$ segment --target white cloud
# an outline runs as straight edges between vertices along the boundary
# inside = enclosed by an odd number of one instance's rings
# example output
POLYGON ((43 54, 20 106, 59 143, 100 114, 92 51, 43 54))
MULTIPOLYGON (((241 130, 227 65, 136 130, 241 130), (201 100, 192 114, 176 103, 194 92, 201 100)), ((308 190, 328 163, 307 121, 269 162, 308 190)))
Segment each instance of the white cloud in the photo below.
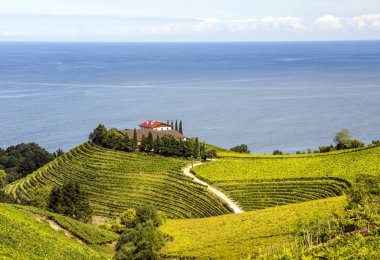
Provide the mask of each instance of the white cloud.
POLYGON ((220 20, 215 18, 209 17, 208 18, 204 18, 198 21, 193 27, 195 31, 202 32, 213 31, 222 29, 223 25, 223 22, 220 20))
POLYGON ((380 13, 376 13, 378 14, 369 14, 353 17, 348 19, 348 24, 360 30, 363 29, 367 28, 371 28, 380 29, 380 13))
POLYGON ((316 25, 320 28, 323 29, 329 29, 333 30, 342 28, 343 26, 343 25, 340 18, 335 16, 330 15, 326 15, 321 17, 320 17, 315 20, 314 23, 316 25))
POLYGON ((273 28, 285 28, 297 30, 303 30, 306 28, 305 27, 299 18, 291 16, 280 17, 276 18, 271 16, 261 19, 261 23, 264 27, 273 28))
POLYGON ((244 20, 232 20, 232 21, 228 23, 228 30, 232 32, 252 31, 256 30, 258 27, 258 20, 256 19, 246 19, 244 20))

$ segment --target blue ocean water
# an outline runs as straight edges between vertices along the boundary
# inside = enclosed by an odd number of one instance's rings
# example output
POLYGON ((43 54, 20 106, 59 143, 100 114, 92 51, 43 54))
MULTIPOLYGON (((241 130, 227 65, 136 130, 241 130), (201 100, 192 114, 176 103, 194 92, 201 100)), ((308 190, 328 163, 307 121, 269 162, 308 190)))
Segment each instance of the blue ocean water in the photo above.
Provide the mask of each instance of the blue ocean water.
POLYGON ((199 136, 202 140, 227 148, 246 142, 255 153, 269 153, 276 149, 293 152, 331 143, 335 133, 343 128, 348 128, 354 137, 367 142, 380 138, 380 41, 361 42, 206 43, 0 43, 0 148, 23 142, 35 141, 52 151, 62 148, 66 151, 87 140, 88 133, 99 123, 104 123, 107 127, 134 128, 141 122, 150 119, 157 120, 182 119, 186 136, 199 136))

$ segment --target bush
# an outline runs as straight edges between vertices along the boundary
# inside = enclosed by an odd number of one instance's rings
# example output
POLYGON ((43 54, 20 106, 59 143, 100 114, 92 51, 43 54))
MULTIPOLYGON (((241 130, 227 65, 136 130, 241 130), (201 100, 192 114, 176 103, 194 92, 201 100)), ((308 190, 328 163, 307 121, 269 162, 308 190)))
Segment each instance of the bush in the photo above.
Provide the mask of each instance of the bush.
POLYGON ((134 224, 135 223, 137 214, 135 209, 128 209, 128 210, 121 214, 120 217, 120 224, 125 226, 126 227, 132 227, 134 224))
POLYGON ((281 150, 277 149, 273 151, 273 155, 283 155, 283 152, 281 150))
POLYGON ((246 144, 243 144, 236 146, 230 149, 232 151, 240 153, 245 153, 249 154, 250 152, 250 150, 249 150, 247 145, 246 144))
POLYGON ((336 150, 336 148, 332 145, 328 145, 330 146, 323 146, 319 147, 319 151, 322 153, 330 152, 336 150))

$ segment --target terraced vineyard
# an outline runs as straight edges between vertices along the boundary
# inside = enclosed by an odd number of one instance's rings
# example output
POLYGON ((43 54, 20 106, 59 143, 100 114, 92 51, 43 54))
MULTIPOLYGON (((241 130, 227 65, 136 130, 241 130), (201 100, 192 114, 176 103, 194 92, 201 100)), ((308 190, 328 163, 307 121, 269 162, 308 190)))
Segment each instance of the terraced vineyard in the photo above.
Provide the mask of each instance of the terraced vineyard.
POLYGON ((207 259, 247 259, 247 255, 256 253, 272 245, 288 239, 289 231, 294 223, 298 220, 305 220, 309 219, 313 216, 318 216, 321 220, 329 218, 333 212, 341 213, 346 203, 346 196, 342 196, 331 198, 318 200, 271 208, 238 214, 230 214, 221 216, 199 219, 192 219, 170 220, 159 229, 173 237, 172 241, 167 243, 160 252, 165 256, 177 259, 190 259, 194 258, 207 259))
POLYGON ((225 158, 193 168, 193 171, 200 177, 212 183, 227 194, 245 210, 252 210, 328 197, 341 195, 350 185, 358 174, 380 175, 380 147, 356 150, 319 155, 310 155, 272 156, 268 155, 258 156, 250 155, 250 158, 225 158))
MULTIPOLYGON (((110 259, 113 254, 112 248, 104 245, 91 246, 79 243, 75 238, 69 238, 62 232, 57 232, 45 221, 38 220, 31 212, 23 209, 17 208, 12 205, 0 203, 0 258, 3 259, 110 259)), ((92 229, 100 230, 94 226, 92 229)))
POLYGON ((218 198, 209 193, 205 187, 195 183, 181 173, 181 169, 190 162, 182 159, 164 157, 142 153, 136 154, 109 150, 86 142, 33 173, 15 183, 6 186, 5 191, 16 199, 23 199, 28 200, 30 190, 36 186, 46 186, 60 185, 66 180, 73 180, 79 182, 90 195, 90 201, 95 215, 107 217, 115 216, 128 208, 148 204, 152 204, 172 218, 189 218, 215 216, 232 212, 218 198))

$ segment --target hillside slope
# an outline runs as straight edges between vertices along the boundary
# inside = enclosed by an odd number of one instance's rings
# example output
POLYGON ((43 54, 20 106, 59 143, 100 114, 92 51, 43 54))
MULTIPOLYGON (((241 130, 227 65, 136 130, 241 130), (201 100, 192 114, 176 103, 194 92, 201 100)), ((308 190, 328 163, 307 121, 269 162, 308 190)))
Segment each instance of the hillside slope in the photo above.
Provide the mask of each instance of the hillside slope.
POLYGON ((136 207, 148 204, 152 204, 172 218, 182 218, 205 217, 230 213, 231 209, 227 208, 218 198, 213 195, 203 186, 193 182, 190 178, 183 175, 180 169, 190 162, 182 159, 165 157, 143 153, 128 153, 106 149, 86 142, 28 176, 7 186, 4 190, 16 199, 28 200, 31 189, 36 186, 43 186, 62 185, 65 180, 75 180, 90 194, 90 202, 94 210, 94 215, 108 217, 117 215, 129 207, 136 207))
POLYGON ((189 258, 193 257, 202 258, 245 259, 250 254, 256 253, 260 250, 282 241, 288 238, 289 231, 294 223, 298 220, 305 220, 316 215, 321 219, 327 218, 334 212, 341 212, 346 204, 346 196, 337 197, 271 208, 238 214, 231 214, 220 216, 200 219, 170 220, 159 229, 173 237, 172 242, 167 243, 161 252, 164 256, 189 258))
POLYGON ((281 156, 260 155, 243 158, 226 158, 196 167, 192 170, 200 177, 206 180, 226 193, 246 211, 299 202, 342 195, 359 174, 380 175, 380 147, 322 154, 281 156))
MULTIPOLYGON (((12 205, 0 203, 0 258, 8 259, 106 259, 113 255, 112 249, 106 246, 98 252, 93 248, 81 243, 75 238, 71 238, 65 235, 64 232, 55 231, 46 221, 38 220, 34 214, 24 209, 18 208, 12 205)), ((93 229, 99 229, 94 226, 93 229)), ((98 250, 100 249, 98 245, 98 250)))

